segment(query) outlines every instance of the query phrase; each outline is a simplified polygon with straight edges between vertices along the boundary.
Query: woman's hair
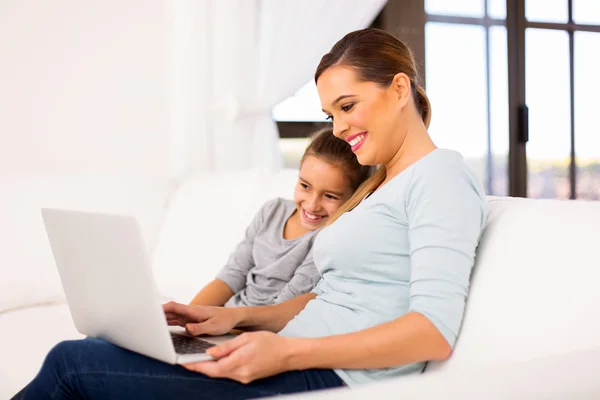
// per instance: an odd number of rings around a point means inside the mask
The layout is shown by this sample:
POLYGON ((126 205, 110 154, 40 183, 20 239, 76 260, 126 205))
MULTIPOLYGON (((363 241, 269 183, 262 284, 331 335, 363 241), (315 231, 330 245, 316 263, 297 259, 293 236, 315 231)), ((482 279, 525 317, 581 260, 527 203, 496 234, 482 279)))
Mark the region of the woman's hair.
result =
POLYGON ((329 163, 340 166, 349 182, 353 192, 357 190, 364 181, 371 176, 374 167, 361 165, 358 161, 355 154, 352 152, 350 144, 345 141, 334 136, 332 128, 329 127, 318 131, 313 134, 301 160, 301 165, 307 157, 311 155, 319 158, 329 163))
MULTIPOLYGON (((392 35, 382 30, 371 28, 350 32, 334 45, 330 51, 322 57, 315 73, 315 82, 317 82, 322 73, 333 66, 345 66, 354 70, 361 81, 376 83, 383 87, 389 87, 395 75, 399 73, 405 73, 411 81, 411 88, 416 107, 426 127, 428 127, 431 119, 431 106, 425 91, 419 84, 417 68, 412 53, 407 46, 392 35)), ((331 224, 342 214, 354 208, 371 192, 381 185, 386 177, 386 168, 382 165, 373 176, 363 183, 350 199, 328 220, 327 225, 331 224)))

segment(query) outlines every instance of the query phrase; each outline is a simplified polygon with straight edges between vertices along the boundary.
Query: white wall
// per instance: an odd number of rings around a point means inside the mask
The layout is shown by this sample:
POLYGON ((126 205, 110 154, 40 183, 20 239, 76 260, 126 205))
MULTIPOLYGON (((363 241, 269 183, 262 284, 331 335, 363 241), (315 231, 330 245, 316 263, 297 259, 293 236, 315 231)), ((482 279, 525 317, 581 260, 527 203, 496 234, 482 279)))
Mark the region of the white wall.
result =
POLYGON ((73 172, 166 173, 168 166, 167 30, 163 0, 0 0, 0 174, 12 172, 31 174, 54 172, 73 172))

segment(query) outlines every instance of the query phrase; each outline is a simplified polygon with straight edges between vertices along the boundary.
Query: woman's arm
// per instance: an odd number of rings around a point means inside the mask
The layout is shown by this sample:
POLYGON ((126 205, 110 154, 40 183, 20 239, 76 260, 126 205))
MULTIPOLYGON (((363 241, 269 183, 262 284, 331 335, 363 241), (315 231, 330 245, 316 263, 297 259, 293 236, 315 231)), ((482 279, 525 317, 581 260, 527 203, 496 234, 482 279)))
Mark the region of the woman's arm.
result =
POLYGON ((293 339, 288 348, 288 370, 299 370, 313 368, 332 368, 355 369, 384 368, 431 360, 444 360, 450 356, 452 349, 450 345, 436 327, 423 315, 415 312, 411 312, 395 320, 367 329, 349 334, 333 336, 315 339, 293 339))
POLYGON ((223 306, 234 294, 233 291, 222 281, 218 279, 215 279, 206 286, 194 297, 189 305, 223 306))
POLYGON ((247 383, 285 371, 315 368, 334 368, 355 369, 382 368, 408 364, 419 361, 440 360, 447 358, 451 352, 451 347, 434 325, 422 314, 412 312, 395 320, 359 332, 313 339, 283 337, 269 332, 256 332, 246 333, 212 348, 206 351, 218 361, 190 364, 183 366, 189 369, 215 378, 229 378, 243 383, 247 383))

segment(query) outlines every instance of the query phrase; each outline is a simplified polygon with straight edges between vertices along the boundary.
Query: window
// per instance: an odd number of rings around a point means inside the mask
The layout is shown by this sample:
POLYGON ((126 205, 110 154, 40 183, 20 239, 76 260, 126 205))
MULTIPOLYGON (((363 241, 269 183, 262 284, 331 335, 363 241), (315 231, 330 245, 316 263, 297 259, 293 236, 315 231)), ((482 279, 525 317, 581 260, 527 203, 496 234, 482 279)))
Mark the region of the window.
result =
POLYGON ((600 23, 600 2, 593 0, 525 0, 525 73, 526 103, 529 108, 529 140, 526 145, 527 179, 527 195, 534 198, 589 199, 600 200, 600 139, 597 128, 595 104, 600 84, 597 75, 600 65, 596 52, 600 44, 600 26, 594 24, 600 23))
POLYGON ((525 13, 527 21, 551 22, 566 23, 568 20, 568 0, 526 0, 525 5, 525 13))
POLYGON ((506 195, 508 191, 508 83, 506 33, 503 19, 494 19, 488 16, 491 11, 495 17, 503 18, 506 13, 501 1, 489 2, 485 11, 485 1, 453 2, 426 1, 427 21, 425 31, 425 72, 427 77, 426 88, 432 104, 432 121, 429 131, 438 146, 459 151, 480 179, 489 195, 506 195))
POLYGON ((526 29, 526 102, 529 109, 529 140, 527 144, 528 186, 528 196, 535 198, 553 198, 568 199, 570 195, 569 170, 570 150, 570 122, 569 49, 569 37, 565 31, 542 29, 526 29))
POLYGON ((600 25, 600 1, 596 0, 575 0, 573 6, 573 18, 575 23, 579 24, 596 25, 600 25))
POLYGON ((429 0, 424 2, 427 15, 426 41, 426 60, 427 90, 433 103, 432 137, 440 144, 460 151, 484 183, 488 194, 507 194, 507 184, 511 195, 547 198, 567 198, 600 199, 600 143, 593 105, 600 87, 597 72, 600 68, 596 49, 600 47, 600 2, 593 0, 491 0, 451 2, 429 0), (507 50, 508 38, 513 45, 511 55, 507 50), (508 88, 511 81, 512 100, 509 104, 508 88), (522 116, 518 113, 527 106, 528 112, 522 116), (508 74, 507 59, 511 67, 510 80, 508 74), (509 174, 508 159, 513 163, 509 174), (528 138, 524 136, 527 125, 528 138))
POLYGON ((600 33, 588 32, 574 32, 574 82, 575 130, 576 194, 577 198, 592 200, 600 200, 600 130, 598 126, 597 111, 597 97, 600 92, 600 81, 598 77, 598 71, 600 71, 600 60, 596 52, 600 47, 600 33))

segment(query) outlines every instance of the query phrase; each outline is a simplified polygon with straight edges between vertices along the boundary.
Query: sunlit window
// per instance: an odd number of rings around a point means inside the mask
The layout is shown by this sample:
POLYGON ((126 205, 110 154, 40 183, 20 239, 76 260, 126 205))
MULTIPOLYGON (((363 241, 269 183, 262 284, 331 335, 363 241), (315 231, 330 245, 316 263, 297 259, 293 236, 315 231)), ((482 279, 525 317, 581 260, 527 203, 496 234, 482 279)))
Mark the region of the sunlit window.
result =
POLYGON ((487 74, 486 27, 482 26, 431 22, 426 25, 425 36, 427 92, 432 104, 432 122, 430 128, 430 134, 438 146, 455 150, 461 153, 467 162, 477 175, 489 194, 502 195, 507 194, 508 186, 508 89, 506 31, 504 26, 494 26, 489 28, 489 83, 487 74))

